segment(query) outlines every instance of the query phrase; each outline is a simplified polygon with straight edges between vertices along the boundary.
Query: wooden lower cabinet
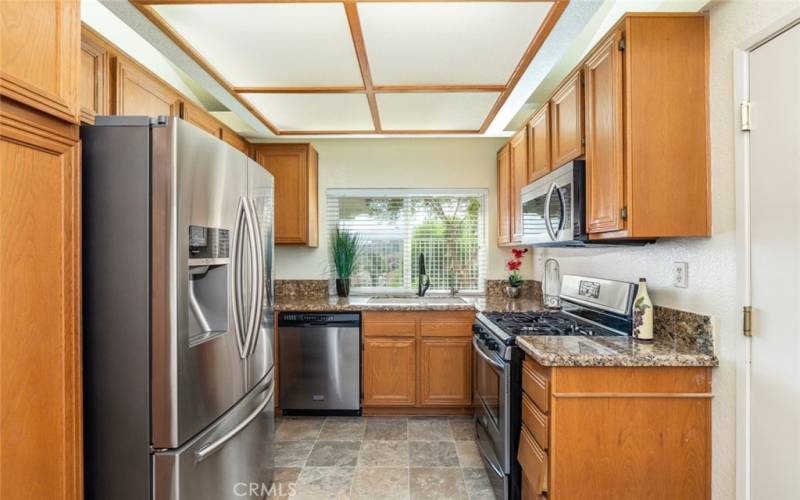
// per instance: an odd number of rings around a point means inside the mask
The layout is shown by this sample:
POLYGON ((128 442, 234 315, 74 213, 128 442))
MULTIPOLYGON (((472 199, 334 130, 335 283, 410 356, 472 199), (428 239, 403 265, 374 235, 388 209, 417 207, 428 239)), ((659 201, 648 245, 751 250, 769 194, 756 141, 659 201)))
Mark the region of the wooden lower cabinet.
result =
POLYGON ((419 351, 420 367, 420 405, 468 406, 471 402, 471 387, 472 348, 471 339, 433 338, 421 338, 419 351))
POLYGON ((471 328, 474 311, 427 311, 387 312, 365 311, 362 315, 362 331, 363 341, 362 370, 363 406, 368 414, 370 407, 380 408, 384 411, 389 411, 393 408, 404 414, 459 411, 470 407, 472 400, 472 363, 471 328))
POLYGON ((416 340, 412 338, 364 338, 364 352, 362 362, 363 402, 364 406, 414 406, 416 402, 416 340))
POLYGON ((7 500, 46 498, 64 500, 83 498, 80 311, 80 145, 77 126, 54 118, 4 98, 0 102, 0 312, 0 434, 2 438, 2 465, 0 469, 0 498, 7 500))
POLYGON ((517 458, 522 468, 522 499, 537 499, 544 495, 551 500, 587 498, 623 500, 656 499, 709 499, 711 494, 711 392, 710 369, 704 367, 544 367, 527 357, 523 365, 522 427, 517 458), (547 403, 544 409, 541 404, 542 379, 547 403))

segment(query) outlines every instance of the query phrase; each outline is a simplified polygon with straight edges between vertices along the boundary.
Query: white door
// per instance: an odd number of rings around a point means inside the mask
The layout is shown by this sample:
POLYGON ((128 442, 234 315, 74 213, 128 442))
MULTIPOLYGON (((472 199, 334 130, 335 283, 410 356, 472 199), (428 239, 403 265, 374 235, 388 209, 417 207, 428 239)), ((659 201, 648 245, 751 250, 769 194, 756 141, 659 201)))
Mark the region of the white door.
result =
POLYGON ((800 24, 749 52, 749 100, 751 104, 750 165, 751 303, 753 310, 753 335, 751 342, 749 419, 750 443, 750 499, 755 500, 795 500, 800 498, 800 24))

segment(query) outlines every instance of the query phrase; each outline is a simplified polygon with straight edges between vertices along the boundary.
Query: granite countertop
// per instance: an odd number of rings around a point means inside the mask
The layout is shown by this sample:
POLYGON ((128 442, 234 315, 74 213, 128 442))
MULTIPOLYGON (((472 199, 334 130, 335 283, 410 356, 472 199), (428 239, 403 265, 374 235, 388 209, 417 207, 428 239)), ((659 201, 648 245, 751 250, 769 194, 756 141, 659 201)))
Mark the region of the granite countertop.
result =
POLYGON ((637 341, 630 337, 538 336, 517 336, 517 343, 525 353, 544 366, 596 367, 601 366, 634 367, 680 367, 709 367, 718 366, 718 360, 711 350, 700 346, 684 345, 667 337, 657 337, 651 342, 637 341))
POLYGON ((308 311, 312 312, 353 311, 367 310, 372 311, 415 311, 426 310, 441 311, 454 310, 495 311, 528 311, 541 309, 541 304, 538 300, 521 298, 517 299, 510 299, 502 297, 468 296, 459 296, 464 300, 464 304, 391 304, 369 303, 370 296, 353 296, 346 298, 332 297, 303 297, 299 296, 285 297, 278 296, 274 307, 275 311, 308 311))
MULTIPOLYGON (((676 311, 678 320, 672 319, 664 320, 658 329, 655 340, 651 342, 637 341, 629 337, 540 336, 518 336, 517 343, 524 352, 543 366, 566 366, 579 367, 602 366, 636 367, 659 366, 718 366, 718 361, 709 342, 691 340, 691 336, 678 334, 686 330, 680 311, 676 311)), ((322 296, 277 296, 275 311, 308 311, 312 312, 357 311, 422 311, 473 310, 477 312, 511 312, 534 311, 543 309, 541 301, 533 297, 513 299, 493 295, 489 296, 461 296, 465 304, 383 304, 369 303, 369 296, 353 296, 346 298, 322 296)))

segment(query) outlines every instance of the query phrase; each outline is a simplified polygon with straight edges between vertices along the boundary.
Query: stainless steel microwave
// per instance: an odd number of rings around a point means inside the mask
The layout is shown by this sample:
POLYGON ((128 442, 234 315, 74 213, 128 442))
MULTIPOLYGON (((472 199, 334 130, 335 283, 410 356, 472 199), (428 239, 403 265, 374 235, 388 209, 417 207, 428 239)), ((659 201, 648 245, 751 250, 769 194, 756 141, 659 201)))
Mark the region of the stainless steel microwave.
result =
POLYGON ((582 246, 588 243, 585 225, 585 160, 575 160, 538 179, 524 188, 521 193, 523 232, 522 243, 540 246, 582 246))

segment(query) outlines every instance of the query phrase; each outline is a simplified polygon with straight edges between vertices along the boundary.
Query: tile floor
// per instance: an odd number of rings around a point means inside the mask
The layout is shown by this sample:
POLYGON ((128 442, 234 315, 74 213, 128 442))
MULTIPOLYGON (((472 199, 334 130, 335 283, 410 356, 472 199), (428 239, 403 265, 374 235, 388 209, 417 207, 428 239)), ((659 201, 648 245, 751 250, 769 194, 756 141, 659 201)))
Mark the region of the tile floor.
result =
POLYGON ((281 498, 296 500, 369 499, 495 500, 474 439, 474 429, 470 418, 447 418, 415 417, 405 418, 363 417, 283 417, 276 420, 276 449, 275 492, 285 493, 281 498))

